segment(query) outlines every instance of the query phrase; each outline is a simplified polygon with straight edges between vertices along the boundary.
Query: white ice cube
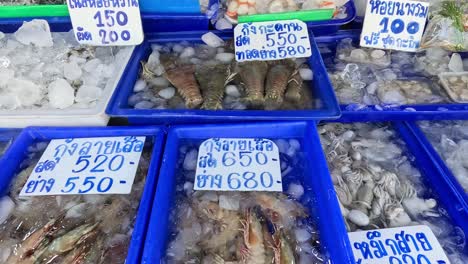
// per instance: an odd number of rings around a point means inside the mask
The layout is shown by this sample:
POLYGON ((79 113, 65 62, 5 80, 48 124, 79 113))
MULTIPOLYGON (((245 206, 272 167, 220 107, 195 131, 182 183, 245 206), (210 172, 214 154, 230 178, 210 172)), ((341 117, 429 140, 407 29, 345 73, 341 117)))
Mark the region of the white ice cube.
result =
POLYGON ((166 99, 171 99, 175 94, 175 89, 173 87, 169 87, 164 89, 160 91, 159 91, 158 95, 163 98, 166 99))
POLYGON ((449 62, 448 67, 452 72, 463 72, 464 68, 463 61, 459 53, 453 53, 449 62))
POLYGON ((32 44, 41 47, 49 47, 53 46, 52 36, 50 30, 49 24, 44 20, 34 19, 29 22, 23 22, 23 24, 14 34, 15 38, 21 43, 27 45, 32 44))
POLYGON ((197 162, 198 152, 196 149, 192 149, 191 151, 186 154, 183 164, 183 168, 186 170, 195 170, 197 166, 197 162))
POLYGON ((74 90, 65 79, 58 79, 48 85, 48 97, 50 105, 55 108, 62 109, 66 108, 73 105, 75 99, 74 96, 74 90))
POLYGON ((215 27, 217 30, 221 30, 232 29, 233 25, 226 19, 224 18, 219 19, 216 23, 215 26, 215 27))
POLYGON ((75 101, 81 103, 89 103, 97 100, 100 96, 102 92, 100 88, 93 86, 86 85, 82 85, 77 91, 75 101))
POLYGON ((69 62, 71 63, 66 63, 64 66, 64 73, 63 73, 65 78, 71 81, 77 80, 81 77, 82 73, 81 67, 75 62, 69 62))
POLYGON ((41 87, 27 80, 11 79, 7 84, 7 90, 15 95, 19 101, 21 106, 31 106, 39 102, 42 98, 43 92, 41 87))
POLYGON ((311 69, 307 68, 301 68, 300 70, 299 68, 299 73, 302 79, 306 81, 314 80, 313 79, 313 71, 311 69))
POLYGON ((208 32, 202 36, 202 41, 206 44, 211 47, 217 47, 222 46, 224 45, 224 41, 219 37, 213 33, 212 32, 208 32))
POLYGON ((218 53, 215 58, 216 59, 223 63, 229 63, 234 59, 235 55, 232 53, 226 53, 222 52, 224 53, 218 53))
POLYGON ((144 80, 140 79, 138 80, 137 80, 134 86, 133 91, 135 92, 139 92, 144 90, 147 86, 146 82, 144 80))

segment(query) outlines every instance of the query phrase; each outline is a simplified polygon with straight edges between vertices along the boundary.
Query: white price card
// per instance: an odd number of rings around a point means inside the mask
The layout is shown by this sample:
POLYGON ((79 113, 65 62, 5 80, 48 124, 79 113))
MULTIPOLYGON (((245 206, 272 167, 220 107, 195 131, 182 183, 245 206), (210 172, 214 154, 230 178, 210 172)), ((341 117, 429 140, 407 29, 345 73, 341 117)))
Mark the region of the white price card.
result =
POLYGON ((35 167, 21 191, 20 196, 64 195, 79 194, 129 194, 131 190, 145 141, 145 137, 127 136, 123 137, 81 138, 59 139, 51 140, 48 146, 35 167))
POLYGON ((429 3, 425 2, 404 0, 368 0, 365 15, 363 28, 360 40, 360 45, 366 47, 407 51, 414 51, 418 50, 428 14, 429 7, 429 3))
POLYGON ((382 264, 386 263, 391 264, 416 263, 432 263, 441 264, 450 262, 440 244, 430 228, 424 225, 413 226, 372 230, 348 233, 355 259, 357 264, 382 264))
POLYGON ((260 22, 250 23, 241 23, 236 26, 234 30, 235 50, 235 55, 236 61, 275 60, 290 58, 310 57, 312 53, 307 25, 303 22, 299 20, 285 20, 281 21, 260 22))
POLYGON ((68 9, 73 27, 75 37, 80 44, 85 44, 99 46, 136 45, 141 44, 144 37, 138 0, 67 0, 68 9))
POLYGON ((268 139, 256 138, 257 139, 239 138, 212 138, 203 142, 199 148, 195 180, 194 189, 199 190, 230 191, 273 191, 282 192, 282 185, 279 152, 278 148, 274 142, 268 139))

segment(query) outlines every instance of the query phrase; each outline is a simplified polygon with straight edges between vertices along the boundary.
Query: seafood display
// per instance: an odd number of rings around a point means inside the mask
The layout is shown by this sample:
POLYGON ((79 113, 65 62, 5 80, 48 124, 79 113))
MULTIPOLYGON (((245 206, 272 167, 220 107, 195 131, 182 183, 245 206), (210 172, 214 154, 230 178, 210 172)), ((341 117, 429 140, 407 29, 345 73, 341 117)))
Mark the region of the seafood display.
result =
POLYGON ((13 178, 9 191, 0 200, 0 262, 9 264, 20 263, 125 263, 128 248, 132 234, 134 222, 145 183, 151 154, 151 145, 147 144, 143 151, 132 188, 132 192, 127 195, 93 195, 22 196, 18 196, 20 192, 43 152, 47 146, 48 142, 39 142, 28 148, 30 158, 23 162, 24 168, 13 178))
POLYGON ((232 28, 233 24, 237 24, 238 16, 272 13, 293 12, 303 10, 326 9, 335 9, 334 18, 341 19, 347 17, 345 5, 349 0, 221 0, 220 3, 222 12, 220 12, 215 27, 220 30, 225 29, 232 28))
MULTIPOLYGON (((321 52, 324 57, 329 75, 340 103, 357 105, 359 110, 369 105, 380 105, 384 106, 395 105, 410 105, 443 103, 452 101, 459 102, 463 100, 453 100, 442 86, 444 79, 438 76, 462 74, 468 65, 468 59, 464 59, 457 53, 451 53, 439 48, 433 48, 421 53, 413 53, 362 48, 357 48, 351 39, 346 38, 341 40, 337 45, 335 54, 326 44, 321 45, 321 52)), ((468 89, 461 78, 447 84, 449 89, 453 90, 459 96, 464 96, 468 89)))
POLYGON ((126 64, 126 59, 133 50, 129 47, 118 48, 114 47, 95 47, 78 45, 72 31, 64 33, 52 33, 46 20, 33 20, 24 23, 14 34, 0 34, 0 110, 77 109, 83 109, 94 108, 99 101, 104 99, 109 90, 114 88, 115 79, 118 79, 119 67, 126 64))
POLYGON ((405 149, 403 144, 388 125, 359 123, 351 124, 331 123, 319 127, 323 147, 342 212, 349 232, 376 229, 407 226, 420 224, 429 226, 438 239, 452 263, 468 263, 468 256, 465 251, 466 235, 461 229, 453 224, 445 209, 440 206, 437 198, 428 186, 424 184, 423 176, 411 163, 413 158, 405 149))
POLYGON ((235 192, 197 191, 193 190, 199 143, 192 144, 188 142, 179 149, 179 156, 176 175, 176 189, 174 204, 171 208, 169 223, 171 223, 169 240, 164 263, 201 263, 205 264, 220 263, 260 263, 264 264, 277 263, 306 263, 311 264, 329 262, 321 251, 320 241, 318 231, 314 225, 314 217, 305 205, 311 197, 307 198, 309 190, 303 185, 302 178, 304 158, 299 141, 295 139, 285 140, 276 140, 280 153, 284 193, 272 192, 235 192))
POLYGON ((308 67, 303 59, 289 59, 274 61, 260 61, 234 62, 234 50, 220 38, 219 43, 215 44, 210 40, 205 40, 206 44, 198 44, 192 45, 188 42, 172 43, 162 45, 156 44, 152 45, 152 51, 147 60, 141 62, 140 77, 135 84, 132 95, 128 99, 128 105, 136 109, 175 109, 234 110, 257 109, 273 110, 284 109, 305 109, 318 108, 320 104, 317 100, 313 100, 308 85, 312 85, 313 73, 308 67))
POLYGON ((423 121, 418 123, 430 142, 431 143, 450 169, 464 190, 468 193, 468 163, 466 158, 468 154, 468 122, 464 121, 445 121, 435 122, 423 121))

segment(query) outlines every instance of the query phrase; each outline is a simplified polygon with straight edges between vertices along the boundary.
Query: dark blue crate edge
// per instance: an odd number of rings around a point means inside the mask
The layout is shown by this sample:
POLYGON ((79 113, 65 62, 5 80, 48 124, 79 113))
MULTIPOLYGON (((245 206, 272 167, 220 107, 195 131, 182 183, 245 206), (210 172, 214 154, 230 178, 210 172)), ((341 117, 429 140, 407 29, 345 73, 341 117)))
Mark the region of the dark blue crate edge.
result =
POLYGON ((154 126, 148 127, 82 127, 78 128, 48 127, 29 127, 24 129, 4 155, 5 159, 0 161, 0 166, 2 170, 1 178, 7 177, 10 179, 0 181, 0 191, 1 195, 5 195, 9 188, 9 184, 16 175, 15 174, 21 163, 26 158, 27 152, 27 147, 38 140, 77 137, 91 137, 122 136, 126 135, 135 136, 151 136, 155 137, 147 176, 136 217, 126 260, 127 264, 135 264, 140 263, 145 238, 155 191, 162 153, 163 145, 165 141, 165 128, 154 126))

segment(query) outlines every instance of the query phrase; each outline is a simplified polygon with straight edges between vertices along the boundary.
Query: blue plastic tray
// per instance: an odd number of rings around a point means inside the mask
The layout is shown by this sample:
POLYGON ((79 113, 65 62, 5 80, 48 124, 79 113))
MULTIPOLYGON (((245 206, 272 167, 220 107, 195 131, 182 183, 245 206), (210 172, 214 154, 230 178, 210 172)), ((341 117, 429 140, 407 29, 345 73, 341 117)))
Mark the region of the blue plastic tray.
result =
MULTIPOLYGON (((340 105, 342 113, 341 121, 361 121, 363 118, 368 121, 374 121, 385 120, 390 121, 413 120, 429 120, 464 119, 468 119, 468 104, 450 103, 451 104, 445 103, 441 104, 427 104, 403 105, 395 107, 387 108, 380 110, 373 105, 370 105, 366 108, 356 111, 347 110, 353 107, 350 105, 340 105)), ((327 48, 331 50, 331 53, 322 54, 323 60, 326 62, 332 62, 336 53, 336 46, 343 38, 350 38, 359 44, 360 30, 343 30, 331 36, 322 36, 315 39, 319 48, 327 48)))
MULTIPOLYGON (((302 110, 280 111, 248 110, 221 110, 217 111, 184 109, 180 110, 170 109, 161 110, 155 109, 134 109, 128 106, 127 102, 129 97, 133 92, 134 85, 139 75, 139 71, 141 66, 140 61, 147 59, 151 51, 151 43, 161 43, 185 41, 197 43, 201 43, 201 37, 206 31, 201 32, 154 33, 147 36, 147 40, 141 45, 136 48, 125 73, 126 78, 123 78, 112 98, 110 103, 106 112, 113 117, 120 117, 127 118, 131 124, 189 123, 211 122, 215 121, 230 122, 268 120, 272 121, 279 120, 320 120, 340 117, 340 113, 338 104, 329 79, 313 37, 311 39, 312 54, 308 62, 314 73, 314 78, 311 84, 312 93, 315 98, 320 98, 322 105, 320 109, 302 110)), ((232 34, 218 31, 212 31, 217 35, 225 39, 232 38, 232 34)))
POLYGON ((306 186, 306 195, 310 195, 316 204, 307 204, 310 210, 316 218, 320 234, 321 243, 325 248, 324 252, 329 254, 333 263, 353 263, 353 257, 345 228, 336 196, 332 194, 334 191, 315 125, 311 123, 303 122, 276 123, 252 123, 240 125, 209 125, 187 126, 175 126, 169 130, 167 142, 162 165, 150 222, 147 233, 142 263, 162 263, 161 260, 165 255, 169 237, 169 212, 173 209, 175 189, 175 175, 180 145, 184 142, 195 140, 201 140, 216 137, 247 138, 258 137, 274 139, 285 138, 294 138, 301 141, 302 152, 311 158, 306 160, 306 168, 303 181, 306 186))
POLYGON ((416 123, 412 122, 407 122, 406 125, 408 130, 411 131, 415 140, 420 146, 425 152, 428 157, 436 164, 437 164, 438 168, 443 174, 446 178, 448 182, 452 185, 454 190, 456 190, 456 195, 458 195, 461 199, 465 201, 466 210, 465 213, 466 220, 468 220, 468 195, 458 181, 452 172, 427 138, 424 133, 416 123))
MULTIPOLYGON (((356 16, 356 8, 353 0, 351 0, 344 5, 346 9, 347 17, 340 19, 334 19, 322 21, 305 22, 310 30, 317 36, 328 35, 335 33, 343 26, 353 21, 356 16)), ((232 29, 228 30, 223 30, 223 32, 231 32, 234 30, 232 29)), ((211 29, 214 29, 214 25, 211 25, 211 29)), ((218 15, 216 14, 213 16, 215 17, 218 15)))
POLYGON ((88 127, 74 128, 52 127, 31 127, 25 128, 5 154, 3 159, 0 163, 2 170, 0 184, 0 195, 5 195, 9 188, 10 183, 20 168, 22 161, 26 159, 28 152, 27 150, 34 142, 54 139, 67 138, 92 137, 123 136, 149 136, 153 137, 153 147, 150 166, 148 170, 145 186, 140 202, 130 244, 128 250, 126 263, 139 264, 141 255, 152 204, 157 181, 157 178, 165 135, 163 128, 154 127, 110 127, 104 128, 88 127))

